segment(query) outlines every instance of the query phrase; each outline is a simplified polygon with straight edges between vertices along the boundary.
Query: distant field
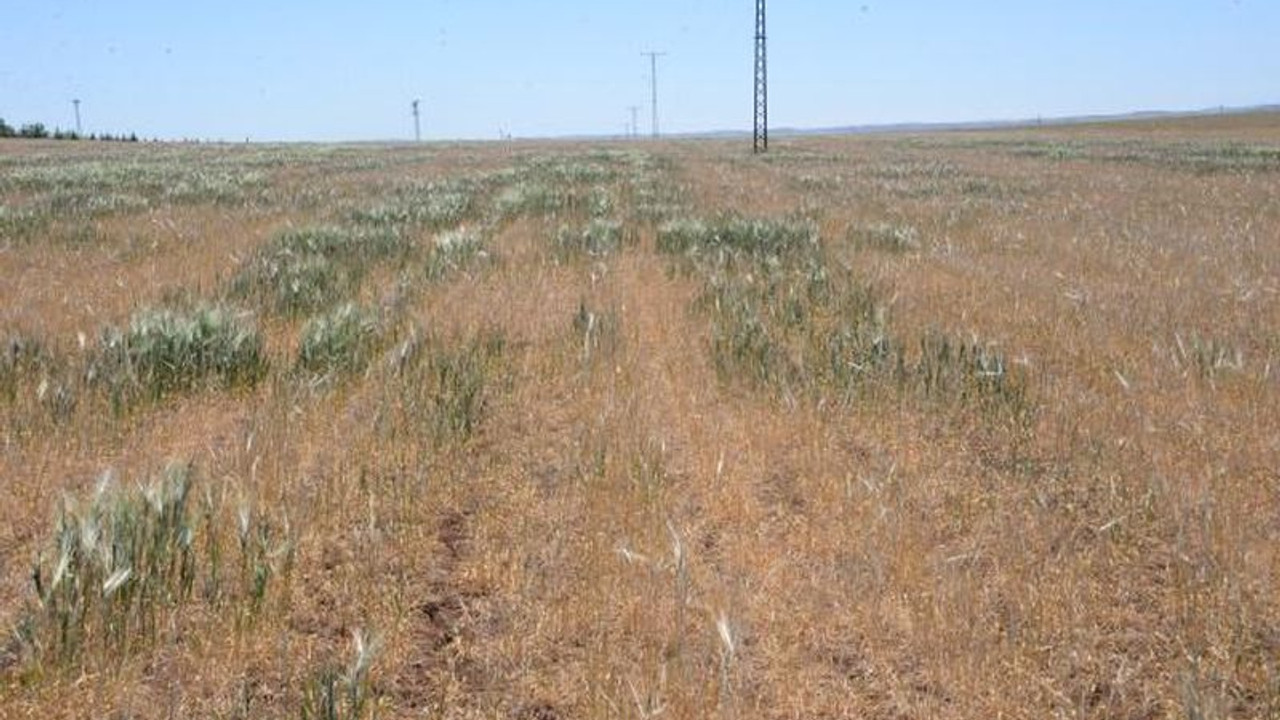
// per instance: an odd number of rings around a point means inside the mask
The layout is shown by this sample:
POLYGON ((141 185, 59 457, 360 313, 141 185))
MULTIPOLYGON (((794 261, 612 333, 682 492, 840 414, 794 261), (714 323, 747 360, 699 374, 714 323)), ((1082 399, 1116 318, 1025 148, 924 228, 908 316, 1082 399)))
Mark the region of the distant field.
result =
POLYGON ((133 718, 1280 718, 1280 150, 1280 114, 1009 131, 792 139, 755 158, 742 141, 286 146, 0 142, 0 717, 133 718))

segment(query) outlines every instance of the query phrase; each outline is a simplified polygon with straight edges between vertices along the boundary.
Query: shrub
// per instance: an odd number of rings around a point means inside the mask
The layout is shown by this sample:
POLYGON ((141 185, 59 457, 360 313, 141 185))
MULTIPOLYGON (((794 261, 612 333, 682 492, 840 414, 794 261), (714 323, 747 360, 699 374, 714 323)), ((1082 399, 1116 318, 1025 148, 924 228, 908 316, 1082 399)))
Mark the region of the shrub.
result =
POLYGON ((22 126, 18 133, 19 137, 31 139, 43 139, 49 137, 49 133, 46 127, 41 123, 30 123, 22 126))

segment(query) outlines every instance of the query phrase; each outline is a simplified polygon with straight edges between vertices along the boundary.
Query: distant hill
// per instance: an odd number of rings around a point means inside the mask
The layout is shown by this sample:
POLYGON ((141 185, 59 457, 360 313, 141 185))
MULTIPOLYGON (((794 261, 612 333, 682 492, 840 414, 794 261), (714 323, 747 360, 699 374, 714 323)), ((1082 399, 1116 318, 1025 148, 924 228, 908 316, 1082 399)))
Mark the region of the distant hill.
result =
MULTIPOLYGON (((1256 106, 1215 108, 1192 111, 1141 111, 1118 114, 1101 114, 1060 117, 956 122, 912 122, 839 126, 814 128, 770 127, 770 134, 773 138, 830 135, 911 133, 1009 129, 1043 127, 1058 127, 1100 123, 1123 122, 1249 114, 1274 112, 1280 114, 1280 104, 1265 104, 1256 106)), ((674 134, 667 137, 710 138, 727 138, 750 137, 751 131, 721 130, 701 133, 674 134)))

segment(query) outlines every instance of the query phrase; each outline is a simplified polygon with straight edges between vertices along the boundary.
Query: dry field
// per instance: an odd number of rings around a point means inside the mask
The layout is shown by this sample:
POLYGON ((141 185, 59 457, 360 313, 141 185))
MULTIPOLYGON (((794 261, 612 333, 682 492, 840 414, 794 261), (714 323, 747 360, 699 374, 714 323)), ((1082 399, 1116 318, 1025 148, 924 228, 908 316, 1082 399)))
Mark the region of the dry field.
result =
POLYGON ((1280 718, 1280 175, 1280 114, 1019 131, 786 139, 758 159, 739 141, 381 146, 150 146, 0 142, 0 715, 4 718, 1189 718, 1280 718))

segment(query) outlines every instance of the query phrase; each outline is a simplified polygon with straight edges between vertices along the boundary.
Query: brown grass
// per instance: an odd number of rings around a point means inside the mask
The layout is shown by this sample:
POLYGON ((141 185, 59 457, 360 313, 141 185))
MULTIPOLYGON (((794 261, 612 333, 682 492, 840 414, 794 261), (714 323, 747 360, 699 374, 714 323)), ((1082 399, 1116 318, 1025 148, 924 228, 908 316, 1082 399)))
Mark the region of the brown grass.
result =
MULTIPOLYGON (((85 400, 58 419, 35 396, 54 366, 19 373, 14 401, 0 395, 0 626, 17 629, 36 601, 28 568, 50 545, 56 501, 65 493, 83 497, 106 467, 139 478, 176 459, 193 461, 201 484, 287 519, 297 535, 297 565, 254 618, 200 600, 166 609, 159 636, 127 655, 60 667, 17 640, 0 643, 0 715, 7 717, 296 717, 319 667, 350 664, 353 631, 368 630, 381 640, 369 678, 376 717, 1280 718, 1280 329, 1280 159, 1242 167, 1226 146, 1280 151, 1280 115, 1028 131, 783 140, 762 160, 738 143, 701 141, 606 146, 664 159, 657 183, 683 187, 684 217, 805 215, 819 224, 827 259, 884 288, 887 317, 905 346, 932 330, 989 343, 1025 375, 1036 412, 1025 426, 949 397, 929 401, 885 386, 848 404, 789 398, 717 376, 700 281, 654 249, 657 225, 629 220, 628 161, 612 158, 616 212, 640 241, 605 257, 556 257, 551 244, 560 225, 585 222, 581 209, 486 223, 489 261, 432 282, 423 273, 433 234, 410 228, 417 250, 367 272, 359 297, 387 312, 387 335, 367 371, 319 383, 291 372, 299 323, 263 318, 273 365, 255 387, 191 393, 114 414, 76 383, 85 400), (504 348, 488 367, 478 430, 470 436, 435 436, 404 365, 498 336, 504 348), (898 252, 849 240, 875 222, 914 228, 919 242, 898 252), (609 339, 590 345, 573 322, 581 307, 608 321, 609 339)), ((317 160, 299 152, 269 170, 270 199, 250 209, 196 203, 95 219, 95 243, 0 243, 0 330, 40 338, 72 381, 85 360, 76 340, 179 291, 216 299, 241 263, 278 228, 329 222, 338 208, 373 204, 397 184, 518 169, 532 156, 587 163, 601 147, 567 144, 348 149, 317 160), (296 205, 302 191, 332 191, 332 203, 296 205)), ((179 161, 252 159, 249 149, 175 151, 179 161)), ((162 148, 109 149, 114 160, 162 148)), ((3 144, 6 159, 30 152, 22 143, 3 144)))

